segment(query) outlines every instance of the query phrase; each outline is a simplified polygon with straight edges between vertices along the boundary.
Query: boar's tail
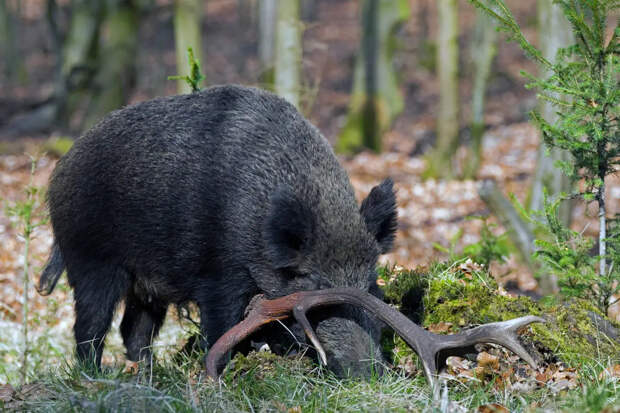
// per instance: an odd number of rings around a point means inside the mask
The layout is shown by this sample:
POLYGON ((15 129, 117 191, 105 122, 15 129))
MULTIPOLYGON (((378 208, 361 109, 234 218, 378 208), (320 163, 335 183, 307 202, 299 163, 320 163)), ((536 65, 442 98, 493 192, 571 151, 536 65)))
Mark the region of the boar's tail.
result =
POLYGON ((56 242, 54 242, 51 252, 37 286, 37 291, 43 296, 51 294, 64 270, 65 266, 61 252, 56 242))

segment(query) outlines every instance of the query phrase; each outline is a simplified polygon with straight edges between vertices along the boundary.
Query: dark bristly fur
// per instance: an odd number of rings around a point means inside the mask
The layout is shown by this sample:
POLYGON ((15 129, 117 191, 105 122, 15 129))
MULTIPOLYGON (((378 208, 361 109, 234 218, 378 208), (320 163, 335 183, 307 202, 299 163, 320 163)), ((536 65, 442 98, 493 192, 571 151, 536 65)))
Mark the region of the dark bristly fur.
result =
MULTIPOLYGON (((377 292, 375 267, 378 255, 390 249, 396 226, 395 196, 391 179, 376 187, 359 208, 346 172, 342 169, 325 138, 288 103, 269 92, 238 86, 220 86, 192 94, 154 99, 112 113, 76 141, 72 149, 60 160, 51 178, 48 200, 55 243, 39 290, 50 293, 65 267, 75 294, 77 358, 92 361, 99 365, 105 337, 117 304, 124 299, 127 307, 120 327, 130 361, 146 357, 151 340, 163 323, 168 304, 194 301, 198 305, 207 347, 241 319, 250 298, 259 292, 273 298, 297 291, 342 286, 351 286, 377 292)), ((323 314, 316 330, 327 351, 330 367, 339 373, 365 374, 371 370, 361 361, 381 357, 377 350, 378 330, 374 322, 362 314, 349 314, 357 323, 339 317, 356 311, 347 308, 323 314)))

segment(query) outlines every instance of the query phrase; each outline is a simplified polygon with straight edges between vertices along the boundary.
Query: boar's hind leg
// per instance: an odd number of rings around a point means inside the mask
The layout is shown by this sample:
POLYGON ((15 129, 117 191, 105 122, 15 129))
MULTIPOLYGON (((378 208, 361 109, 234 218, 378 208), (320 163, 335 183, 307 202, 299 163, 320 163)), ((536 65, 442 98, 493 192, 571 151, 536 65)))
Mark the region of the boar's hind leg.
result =
POLYGON ((130 291, 127 296, 125 302, 125 310, 122 322, 120 328, 124 343, 127 350, 127 360, 136 361, 144 360, 150 362, 152 340, 156 337, 161 326, 165 318, 167 308, 167 304, 161 301, 154 299, 149 303, 145 303, 137 297, 130 291))
POLYGON ((73 268, 68 268, 68 278, 74 289, 76 318, 74 329, 77 348, 77 357, 80 362, 89 364, 93 362, 96 368, 100 367, 105 337, 112 320, 116 305, 125 294, 129 285, 129 276, 125 271, 117 267, 89 265, 90 270, 77 271, 73 268))

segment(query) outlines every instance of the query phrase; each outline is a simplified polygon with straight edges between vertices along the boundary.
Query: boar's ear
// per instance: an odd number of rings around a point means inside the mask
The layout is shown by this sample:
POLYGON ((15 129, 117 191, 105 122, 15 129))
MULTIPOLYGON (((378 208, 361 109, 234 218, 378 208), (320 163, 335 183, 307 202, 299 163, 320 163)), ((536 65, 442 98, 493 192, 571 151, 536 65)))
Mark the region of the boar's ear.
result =
POLYGON ((395 238, 395 233, 397 226, 396 198, 393 186, 393 182, 389 177, 379 185, 373 188, 368 196, 361 204, 360 212, 366 223, 369 232, 374 235, 381 249, 382 254, 388 252, 391 248, 395 238))
POLYGON ((314 224, 314 216, 310 208, 297 197, 290 189, 280 188, 273 195, 263 234, 268 257, 276 268, 291 268, 299 266, 311 247, 314 224))

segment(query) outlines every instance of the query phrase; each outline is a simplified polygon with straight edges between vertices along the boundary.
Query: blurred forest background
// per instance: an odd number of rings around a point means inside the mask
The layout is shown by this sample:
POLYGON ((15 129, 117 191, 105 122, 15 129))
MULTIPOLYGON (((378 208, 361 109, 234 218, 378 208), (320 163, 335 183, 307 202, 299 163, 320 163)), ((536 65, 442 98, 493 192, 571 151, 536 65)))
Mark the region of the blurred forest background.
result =
MULTIPOLYGON (((537 106, 534 93, 523 88, 526 81, 519 71, 540 72, 515 44, 505 43, 496 32, 494 23, 464 0, 289 0, 69 0, 0 0, 0 91, 0 150, 6 155, 23 155, 25 143, 41 144, 50 159, 36 176, 43 185, 55 160, 75 138, 111 110, 154 97, 189 92, 184 82, 167 80, 170 75, 188 73, 187 48, 192 47, 205 75, 204 85, 238 83, 271 89, 290 100, 322 131, 341 156, 361 197, 377 181, 390 174, 396 181, 399 193, 401 223, 396 251, 384 260, 411 268, 477 241, 484 222, 467 217, 494 215, 511 231, 514 247, 521 259, 511 258, 507 268, 499 271, 512 288, 529 291, 536 287, 531 259, 533 235, 506 201, 511 192, 529 210, 542 210, 543 186, 552 194, 570 190, 571 183, 551 164, 566 155, 545 152, 535 129, 528 124, 528 112, 537 106)), ((507 1, 528 38, 552 61, 558 48, 570 44, 572 34, 558 7, 549 0, 507 1)), ((2 196, 8 199, 26 183, 18 172, 30 169, 28 157, 2 157, 2 196)), ((596 233, 596 222, 585 204, 567 203, 560 210, 561 219, 575 230, 596 233)), ((608 215, 619 212, 620 188, 612 177, 609 187, 608 215)), ((543 114, 552 120, 555 109, 542 107, 543 114)), ((541 285, 547 293, 556 287, 541 285)))
MULTIPOLYGON (((554 159, 564 159, 565 153, 544 150, 537 129, 528 122, 528 112, 539 104, 520 72, 541 73, 515 44, 505 42, 490 19, 462 0, 0 0, 0 197, 9 203, 21 198, 26 185, 44 188, 57 159, 67 150, 72 141, 111 110, 158 96, 190 92, 183 81, 168 80, 169 75, 188 74, 187 48, 191 46, 205 76, 202 86, 236 83, 270 89, 290 100, 330 141, 341 158, 360 197, 387 175, 393 177, 398 188, 399 230, 395 250, 381 260, 411 269, 461 252, 465 246, 480 242, 482 230, 506 240, 505 260, 492 261, 492 273, 508 291, 536 296, 557 290, 553 277, 542 274, 531 258, 535 233, 508 198, 511 193, 528 210, 542 210, 543 186, 552 196, 573 186, 552 166, 554 159), (32 178, 30 159, 25 153, 38 154, 32 178)), ((506 0, 528 39, 539 48, 552 61, 558 48, 572 43, 571 31, 552 0, 506 0)), ((0 213, 0 311, 5 328, 22 319, 23 287, 19 274, 23 266, 22 247, 12 218, 0 213)), ((567 202, 560 209, 560 219, 575 230, 596 238, 598 224, 595 207, 582 202, 567 202)), ((33 229, 31 251, 33 271, 37 276, 51 245, 51 230, 44 224, 33 229)), ((607 212, 610 217, 620 212, 620 181, 614 175, 607 180, 607 212)), ((71 305, 63 304, 66 308, 56 313, 59 331, 70 332, 71 305)), ((555 116, 553 108, 539 107, 548 120, 555 116)), ((32 293, 34 307, 50 303, 32 293)), ((619 318, 617 304, 609 314, 619 318)))

